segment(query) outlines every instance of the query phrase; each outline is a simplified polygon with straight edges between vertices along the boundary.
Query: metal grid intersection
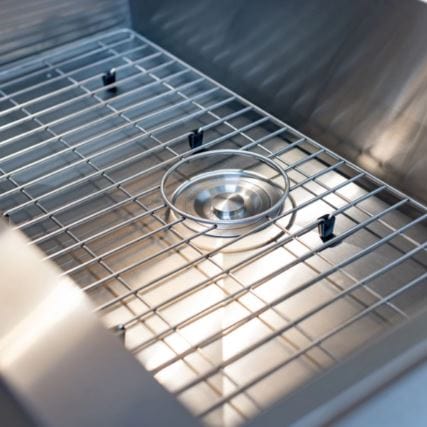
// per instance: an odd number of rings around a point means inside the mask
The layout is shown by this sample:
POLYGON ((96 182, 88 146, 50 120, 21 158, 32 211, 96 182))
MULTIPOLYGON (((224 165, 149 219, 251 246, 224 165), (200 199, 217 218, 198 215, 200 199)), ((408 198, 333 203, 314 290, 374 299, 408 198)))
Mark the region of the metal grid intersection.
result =
POLYGON ((22 58, 27 58, 51 48, 62 45, 86 36, 92 35, 128 24, 130 19, 128 2, 124 0, 94 0, 89 4, 82 0, 65 0, 58 2, 51 0, 22 0, 18 2, 11 0, 2 0, 0 15, 1 28, 0 35, 1 40, 0 51, 0 66, 4 66, 22 58))
POLYGON ((164 385, 209 425, 232 425, 243 422, 274 401, 426 304, 427 294, 422 285, 427 282, 425 208, 286 125, 201 74, 137 34, 124 30, 86 40, 12 70, 0 80, 0 207, 5 217, 21 230, 88 293, 108 327, 126 329, 125 344, 164 385), (159 191, 160 180, 168 167, 191 152, 187 138, 194 129, 203 129, 206 149, 236 148, 254 151, 278 162, 290 176, 292 203, 279 218, 267 219, 282 235, 260 248, 235 254, 224 253, 224 249, 245 236, 227 241, 211 251, 198 247, 197 238, 210 230, 182 235, 183 217, 171 219, 159 191), (323 244, 317 233, 318 217, 327 213, 337 215, 336 238, 323 244), (115 67, 118 82, 103 86, 102 75, 115 67))

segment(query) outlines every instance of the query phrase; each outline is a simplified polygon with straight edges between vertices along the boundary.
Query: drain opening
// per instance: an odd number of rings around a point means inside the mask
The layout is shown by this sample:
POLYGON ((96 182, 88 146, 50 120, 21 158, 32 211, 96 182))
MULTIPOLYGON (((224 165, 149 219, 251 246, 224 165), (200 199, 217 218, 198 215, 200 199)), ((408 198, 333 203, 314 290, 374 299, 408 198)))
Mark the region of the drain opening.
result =
MULTIPOLYGON (((289 193, 289 180, 283 169, 270 159, 255 153, 237 150, 215 150, 185 158, 168 170, 162 179, 161 188, 162 195, 174 218, 185 217, 184 226, 190 231, 200 233, 206 230, 205 237, 216 238, 229 238, 238 237, 256 228, 256 232, 251 237, 252 243, 248 242, 245 246, 259 246, 260 231, 264 222, 267 228, 273 219, 282 213, 289 193)), ((280 230, 276 227, 274 234, 281 234, 280 230)), ((267 236, 271 241, 272 235, 271 231, 267 236)))

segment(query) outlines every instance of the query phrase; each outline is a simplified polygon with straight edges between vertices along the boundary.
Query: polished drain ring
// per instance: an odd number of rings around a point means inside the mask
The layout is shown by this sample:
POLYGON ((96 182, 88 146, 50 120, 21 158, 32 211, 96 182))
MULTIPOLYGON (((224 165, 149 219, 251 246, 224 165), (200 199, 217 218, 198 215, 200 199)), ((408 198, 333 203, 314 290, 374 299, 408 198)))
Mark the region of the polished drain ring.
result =
POLYGON ((227 238, 236 237, 247 233, 252 229, 261 230, 263 221, 268 226, 271 219, 281 214, 289 193, 289 179, 284 170, 272 160, 256 153, 239 150, 215 150, 187 157, 177 163, 166 172, 161 181, 161 192, 164 200, 172 212, 186 219, 185 226, 196 232, 206 231, 206 236, 227 238))

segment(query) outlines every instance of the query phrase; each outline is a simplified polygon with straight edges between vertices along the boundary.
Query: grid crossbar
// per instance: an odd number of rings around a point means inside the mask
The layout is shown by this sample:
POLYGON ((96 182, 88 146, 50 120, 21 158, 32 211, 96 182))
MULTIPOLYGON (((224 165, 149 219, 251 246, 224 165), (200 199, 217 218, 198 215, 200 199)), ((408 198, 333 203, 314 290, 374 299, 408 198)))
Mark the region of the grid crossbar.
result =
POLYGON ((286 394, 397 323, 404 321, 427 303, 426 232, 427 211, 424 206, 349 162, 212 80, 134 32, 121 30, 91 38, 29 62, 26 67, 14 67, 0 77, 0 209, 5 218, 45 252, 45 259, 55 261, 90 297, 107 327, 125 334, 125 345, 152 374, 207 424, 237 425, 250 418, 269 403, 286 394), (160 192, 161 177, 174 163, 199 151, 189 146, 189 137, 196 129, 204 132, 204 149, 234 149, 250 151, 265 156, 282 167, 290 179, 289 198, 282 212, 235 238, 219 239, 211 249, 199 244, 217 227, 213 225, 194 232, 185 216, 172 215, 160 192), (274 237, 260 247, 238 252, 229 251, 237 244, 260 235, 266 227, 275 231, 274 237), (321 216, 327 213, 336 217, 335 237, 323 243, 317 232, 321 216), (104 85, 102 76, 114 67, 117 81, 104 85))

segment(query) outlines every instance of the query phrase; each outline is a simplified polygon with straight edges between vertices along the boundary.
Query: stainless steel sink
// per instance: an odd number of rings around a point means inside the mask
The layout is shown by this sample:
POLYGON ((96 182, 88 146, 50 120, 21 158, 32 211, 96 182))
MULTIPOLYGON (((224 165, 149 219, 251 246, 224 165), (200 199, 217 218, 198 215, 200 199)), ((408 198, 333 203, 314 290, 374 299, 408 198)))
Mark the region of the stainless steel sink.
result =
MULTIPOLYGON (((8 70, 0 78, 0 209, 13 227, 22 231, 45 253, 45 260, 52 260, 88 294, 105 325, 123 338, 127 348, 155 378, 207 425, 239 425, 396 325, 408 319, 427 303, 426 208, 215 82, 131 30, 119 30, 83 40, 8 70), (267 157, 286 171, 290 181, 289 196, 280 214, 266 218, 259 230, 250 229, 231 237, 209 237, 209 226, 194 230, 185 216, 171 212, 159 189, 163 175, 177 162, 199 151, 188 144, 195 129, 203 131, 203 148, 211 152, 228 149, 245 150, 267 157), (332 232, 323 237, 318 229, 329 218, 336 218, 332 232), (258 237, 262 233, 262 243, 251 248, 242 244, 258 237), (103 78, 113 68, 117 79, 107 84, 103 78)), ((269 173, 259 164, 255 164, 256 173, 269 173)))

